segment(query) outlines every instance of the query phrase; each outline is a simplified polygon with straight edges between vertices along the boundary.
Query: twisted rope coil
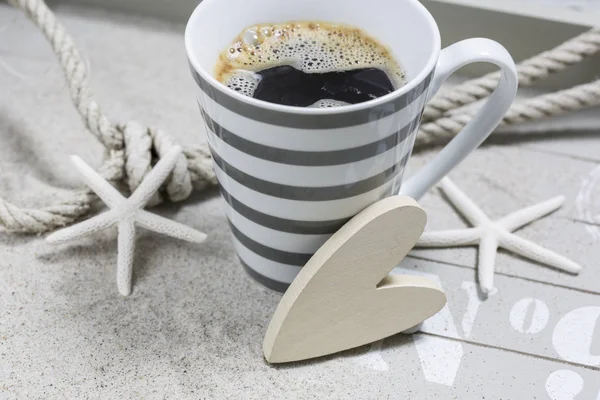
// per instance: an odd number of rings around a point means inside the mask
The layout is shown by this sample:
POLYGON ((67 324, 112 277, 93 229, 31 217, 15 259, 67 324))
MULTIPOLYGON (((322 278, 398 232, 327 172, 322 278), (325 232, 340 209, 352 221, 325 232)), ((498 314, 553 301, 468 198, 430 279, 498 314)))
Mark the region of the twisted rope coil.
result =
MULTIPOLYGON (((134 121, 119 125, 113 124, 93 98, 88 87, 88 74, 77 48, 63 26, 42 0, 6 0, 12 5, 23 10, 28 18, 41 30, 56 54, 66 78, 72 101, 89 131, 102 143, 106 150, 105 159, 99 169, 100 174, 114 185, 123 184, 133 192, 153 166, 153 154, 161 158, 174 145, 168 134, 161 130, 144 126, 134 121)), ((424 112, 424 122, 414 144, 416 148, 448 141, 472 118, 472 111, 448 116, 449 111, 474 102, 488 96, 496 86, 499 77, 499 73, 492 73, 441 93, 433 99, 424 112)), ((0 227, 8 231, 27 233, 43 233, 70 224, 90 212, 93 202, 98 198, 87 188, 72 193, 66 201, 39 209, 20 208, 0 198, 0 227)), ((600 80, 588 84, 531 99, 514 105, 504 119, 503 124, 513 124, 556 115, 586 107, 600 104, 600 80)), ((600 51, 600 29, 593 29, 551 50, 525 61, 518 66, 521 86, 525 86, 576 63, 600 51)), ((216 184, 210 153, 205 147, 197 146, 184 150, 163 190, 155 195, 149 205, 155 205, 164 200, 165 194, 172 202, 186 199, 194 189, 201 190, 210 185, 216 184)))
MULTIPOLYGON (((520 63, 517 67, 520 87, 530 86, 540 80, 580 62, 586 58, 600 52, 600 28, 595 28, 567 41, 553 49, 542 53, 520 63)), ((431 121, 444 116, 447 112, 489 96, 496 87, 500 77, 500 72, 494 72, 480 78, 474 79, 440 92, 436 97, 432 99, 424 110, 423 121, 431 121)))
MULTIPOLYGON (((65 75, 72 101, 83 120, 86 127, 106 148, 105 160, 99 170, 102 176, 114 185, 124 183, 131 192, 137 187, 152 167, 152 154, 162 157, 173 146, 173 142, 163 130, 145 127, 134 121, 121 125, 114 125, 103 112, 90 93, 88 84, 89 80, 84 63, 72 39, 61 24, 42 0, 8 0, 9 4, 19 8, 40 28, 56 54, 65 75)), ((91 191, 86 189, 72 193, 67 200, 58 204, 38 209, 20 208, 0 198, 0 224, 6 231, 29 233, 43 233, 71 223, 88 213, 97 196, 91 191)), ((178 161, 166 184, 164 192, 171 201, 180 201, 188 198, 193 189, 202 189, 208 185, 216 185, 216 179, 213 171, 209 152, 203 147, 186 148, 178 161)), ((156 205, 163 200, 164 195, 159 192, 152 199, 150 205, 156 205)))
MULTIPOLYGON (((518 124, 540 119, 547 118, 586 108, 600 105, 600 79, 596 81, 556 92, 543 95, 519 102, 514 103, 504 117, 499 126, 518 124)), ((415 148, 422 148, 426 146, 448 142, 469 122, 476 113, 477 109, 471 109, 465 112, 454 115, 445 115, 433 121, 422 123, 415 144, 415 148)))

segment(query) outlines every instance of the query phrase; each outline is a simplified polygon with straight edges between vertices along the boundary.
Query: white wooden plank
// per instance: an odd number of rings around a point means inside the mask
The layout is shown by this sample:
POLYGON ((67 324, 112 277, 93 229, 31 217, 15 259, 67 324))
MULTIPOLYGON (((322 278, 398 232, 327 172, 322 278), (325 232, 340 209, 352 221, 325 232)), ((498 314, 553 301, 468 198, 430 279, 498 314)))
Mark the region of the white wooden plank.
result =
POLYGON ((467 269, 416 259, 408 259, 392 272, 396 274, 423 274, 440 282, 448 298, 446 309, 423 323, 422 332, 446 338, 467 341, 478 345, 499 348, 511 352, 568 363, 572 365, 600 371, 600 344, 597 340, 600 332, 595 326, 600 325, 600 295, 591 294, 511 277, 497 276, 495 282, 499 294, 485 298, 478 290, 473 273, 467 269))
POLYGON ((546 19, 566 23, 570 23, 593 26, 597 24, 600 19, 600 10, 599 3, 593 0, 585 2, 574 3, 563 0, 429 0, 449 4, 466 6, 513 14, 546 19))
MULTIPOLYGON (((586 224, 581 221, 577 200, 584 188, 585 179, 598 167, 592 162, 557 156, 512 146, 489 146, 478 150, 470 156, 450 175, 454 182, 468 195, 492 218, 499 218, 509 213, 559 195, 566 195, 566 202, 561 210, 518 231, 517 234, 570 258, 585 267, 578 277, 544 267, 500 251, 497 257, 496 268, 498 272, 580 289, 600 292, 600 270, 596 268, 600 255, 599 238, 589 232, 586 224)), ((433 190, 420 201, 428 213, 427 230, 437 230, 461 228, 467 226, 437 190, 433 190)), ((476 264, 476 248, 454 248, 450 249, 423 249, 413 250, 412 254, 431 259, 474 268, 476 264)), ((584 206, 597 213, 598 191, 592 191, 592 199, 584 206)), ((425 163, 433 154, 427 154, 413 159, 412 170, 425 163)))
POLYGON ((371 369, 371 374, 364 374, 373 380, 384 375, 388 380, 388 386, 377 392, 383 396, 393 389, 391 393, 392 398, 439 399, 536 399, 568 400, 575 399, 574 395, 579 395, 581 399, 596 399, 600 390, 597 371, 515 353, 427 335, 417 334, 414 339, 416 346, 405 338, 398 336, 384 342, 380 352, 374 351, 358 361, 365 370, 371 369), (418 342, 422 351, 418 351, 418 342))

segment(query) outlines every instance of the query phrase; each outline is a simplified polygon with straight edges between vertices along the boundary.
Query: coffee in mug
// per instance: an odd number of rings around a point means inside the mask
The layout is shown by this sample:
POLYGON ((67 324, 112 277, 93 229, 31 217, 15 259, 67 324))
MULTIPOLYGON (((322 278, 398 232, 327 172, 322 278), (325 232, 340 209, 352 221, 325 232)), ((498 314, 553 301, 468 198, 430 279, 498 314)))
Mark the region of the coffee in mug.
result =
POLYGON ((388 94, 405 85, 405 75, 400 65, 394 58, 388 48, 359 28, 346 25, 312 21, 296 21, 277 24, 260 24, 245 28, 220 55, 215 70, 215 78, 231 89, 247 96, 277 104, 304 107, 332 107, 365 102, 388 94))

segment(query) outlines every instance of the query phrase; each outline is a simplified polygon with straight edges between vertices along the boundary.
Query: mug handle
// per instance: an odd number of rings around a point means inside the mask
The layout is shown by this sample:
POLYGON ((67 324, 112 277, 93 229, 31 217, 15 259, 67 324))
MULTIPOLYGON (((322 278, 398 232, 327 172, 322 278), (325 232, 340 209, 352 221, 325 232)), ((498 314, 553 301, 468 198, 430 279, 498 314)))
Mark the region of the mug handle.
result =
POLYGON ((480 38, 473 38, 458 42, 442 50, 430 88, 428 101, 434 96, 450 75, 458 69, 468 64, 476 62, 487 62, 497 65, 501 70, 501 77, 497 87, 475 116, 440 152, 435 158, 401 186, 399 194, 406 195, 418 199, 436 184, 469 154, 483 142, 499 124, 511 105, 516 95, 518 83, 518 76, 514 62, 511 56, 503 46, 493 40, 480 38))

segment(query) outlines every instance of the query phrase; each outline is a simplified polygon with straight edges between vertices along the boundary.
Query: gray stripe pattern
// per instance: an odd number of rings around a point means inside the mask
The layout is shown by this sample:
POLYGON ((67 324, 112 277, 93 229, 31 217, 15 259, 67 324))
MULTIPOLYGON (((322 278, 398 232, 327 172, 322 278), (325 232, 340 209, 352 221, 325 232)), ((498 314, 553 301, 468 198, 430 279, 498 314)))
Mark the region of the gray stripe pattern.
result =
POLYGON ((279 198, 292 200, 307 201, 324 201, 344 199, 366 193, 383 185, 396 176, 406 163, 410 154, 406 154, 399 162, 386 170, 378 174, 360 181, 342 185, 321 187, 309 187, 295 186, 280 184, 260 179, 250 175, 232 166, 221 158, 214 149, 211 148, 214 163, 229 177, 242 185, 257 192, 279 198))
POLYGON ((283 264, 298 266, 303 267, 312 256, 312 254, 298 253, 294 253, 280 250, 269 247, 255 241, 245 235, 229 220, 229 224, 232 231, 237 240, 250 251, 266 259, 283 264))
POLYGON ((239 214, 251 221, 257 224, 276 231, 298 234, 310 235, 333 234, 343 226, 351 217, 335 220, 317 221, 305 221, 285 219, 269 215, 256 210, 245 205, 239 201, 225 190, 221 185, 220 187, 221 195, 230 206, 239 214))
POLYGON ((224 128, 217 123, 200 107, 201 114, 209 130, 227 144, 240 151, 263 160, 285 164, 301 166, 328 166, 345 164, 359 161, 370 158, 394 148, 405 140, 419 124, 421 116, 419 115, 398 131, 380 140, 362 146, 332 151, 300 151, 277 148, 260 144, 243 138, 224 128))
POLYGON ((250 276, 259 283, 269 288, 278 292, 282 292, 282 293, 286 291, 290 284, 272 279, 258 273, 239 257, 238 257, 243 267, 250 276))
POLYGON ((235 113, 250 119, 273 125, 303 129, 329 129, 346 127, 364 124, 384 118, 404 108, 410 104, 428 89, 434 72, 433 69, 426 78, 412 89, 393 100, 385 103, 354 111, 347 112, 342 110, 325 114, 314 114, 308 115, 290 112, 272 110, 245 102, 226 93, 230 90, 222 84, 219 88, 214 87, 197 73, 190 63, 191 73, 200 89, 215 102, 227 109, 235 113))
MULTIPOLYGON (((272 278, 291 279, 296 269, 305 265, 313 255, 292 250, 308 251, 306 244, 314 243, 310 235, 329 235, 339 230, 351 217, 319 221, 295 220, 269 215, 270 209, 256 203, 258 198, 268 202, 270 207, 277 208, 276 215, 287 216, 279 207, 297 204, 309 210, 319 206, 319 202, 331 202, 324 205, 339 217, 346 215, 337 209, 336 199, 346 210, 356 200, 359 208, 367 206, 373 195, 359 196, 370 192, 380 198, 389 195, 394 188, 385 189, 402 171, 410 155, 411 137, 419 125, 422 110, 406 109, 402 118, 387 119, 385 123, 385 137, 373 137, 373 142, 365 144, 363 140, 346 148, 342 148, 345 142, 342 127, 356 127, 352 131, 359 135, 364 128, 366 136, 379 119, 390 116, 414 104, 421 108, 434 71, 413 88, 383 104, 369 105, 356 111, 333 110, 320 114, 310 114, 275 110, 255 104, 249 99, 241 99, 235 94, 229 94, 229 89, 216 82, 214 86, 204 79, 190 66, 194 79, 203 93, 199 95, 200 112, 208 129, 209 143, 219 145, 223 143, 243 155, 244 163, 247 156, 273 163, 272 168, 277 168, 277 164, 290 166, 307 167, 300 176, 315 176, 323 171, 332 186, 294 186, 306 182, 296 182, 291 178, 283 183, 273 182, 262 178, 278 175, 248 173, 235 160, 236 153, 229 151, 220 154, 211 147, 215 168, 219 169, 219 177, 229 179, 250 190, 233 191, 237 198, 220 185, 221 195, 230 207, 240 216, 240 221, 228 218, 231 230, 242 254, 251 260, 239 259, 249 274, 263 285, 278 291, 285 291, 290 284, 272 278), (311 150, 287 149, 259 143, 245 138, 223 126, 228 124, 219 119, 219 110, 227 115, 222 118, 235 118, 238 126, 244 127, 246 123, 260 135, 261 123, 280 128, 285 135, 285 127, 293 128, 293 132, 301 135, 303 130, 336 130, 326 134, 341 136, 338 150, 311 150), (371 169, 368 159, 378 160, 377 155, 386 163, 377 169, 371 169), (398 120, 407 125, 390 129, 389 124, 398 120), (267 271, 280 267, 292 269, 283 273, 267 271), (354 175, 352 163, 357 163, 359 178, 354 175), (277 243, 286 250, 271 247, 268 243, 277 243), (417 116, 406 122, 406 114, 417 116), (294 240, 305 241, 296 248, 294 240), (290 233, 307 237, 289 237, 290 233), (343 183, 354 178, 359 181, 343 183), (299 203, 289 203, 284 200, 293 200, 299 203), (268 199, 257 193, 273 197, 268 199), (255 205, 250 208, 245 201, 255 205), (267 231, 255 225, 272 230, 267 231), (238 168, 229 163, 234 162, 238 168)), ((279 140, 273 143, 286 143, 285 136, 279 140)), ((311 182, 324 182, 321 178, 311 182)), ((318 131, 310 134, 320 135, 318 131)), ((320 212, 325 217, 329 214, 320 212)))

